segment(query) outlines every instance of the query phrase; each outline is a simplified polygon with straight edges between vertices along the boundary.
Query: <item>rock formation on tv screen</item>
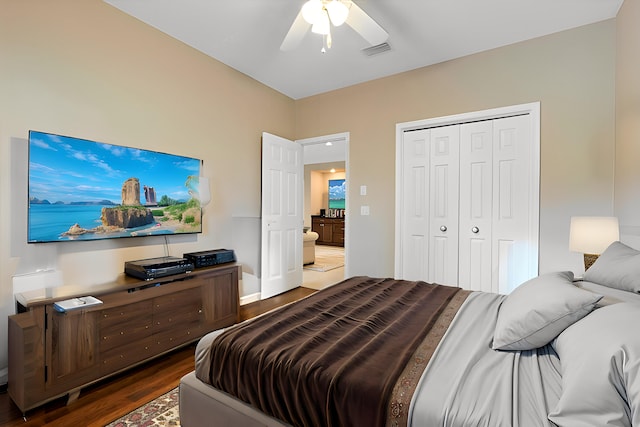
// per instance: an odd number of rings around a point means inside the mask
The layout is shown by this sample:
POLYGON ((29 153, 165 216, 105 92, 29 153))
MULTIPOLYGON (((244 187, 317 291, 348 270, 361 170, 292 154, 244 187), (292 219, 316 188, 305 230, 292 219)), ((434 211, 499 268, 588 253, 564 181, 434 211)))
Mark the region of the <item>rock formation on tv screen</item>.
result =
POLYGON ((140 202, 140 183, 138 178, 133 177, 128 179, 123 183, 122 190, 122 206, 114 208, 102 208, 101 220, 104 227, 113 228, 113 227, 126 229, 144 226, 154 222, 154 218, 151 210, 143 207, 140 202))
POLYGON ((138 178, 131 177, 125 181, 122 187, 122 206, 140 206, 140 184, 138 178))
POLYGON ((151 187, 145 185, 143 188, 144 190, 145 200, 145 204, 151 206, 157 206, 157 203, 155 189, 151 187))

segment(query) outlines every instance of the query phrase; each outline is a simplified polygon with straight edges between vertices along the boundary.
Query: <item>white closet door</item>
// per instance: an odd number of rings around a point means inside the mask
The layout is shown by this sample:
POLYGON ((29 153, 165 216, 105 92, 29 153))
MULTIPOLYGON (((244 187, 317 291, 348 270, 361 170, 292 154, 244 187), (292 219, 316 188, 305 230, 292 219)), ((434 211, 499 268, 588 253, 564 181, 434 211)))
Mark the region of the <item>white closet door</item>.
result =
POLYGON ((539 194, 539 104, 535 103, 408 123, 397 126, 397 200, 396 277, 455 285, 472 290, 508 294, 519 285, 538 274, 539 194))
POLYGON ((492 200, 493 184, 493 121, 483 121, 461 125, 460 150, 460 207, 459 222, 460 226, 459 251, 459 286, 466 289, 490 292, 496 292, 492 285, 492 216, 493 204, 492 200))
POLYGON ((431 129, 430 148, 429 210, 430 215, 429 222, 428 273, 428 282, 457 286, 458 282, 458 197, 459 175, 459 147, 460 125, 453 125, 431 129))
POLYGON ((430 130, 418 130, 403 133, 402 183, 402 229, 400 230, 402 242, 402 253, 401 262, 402 268, 401 279, 412 280, 427 280, 428 228, 429 220, 428 197, 429 159, 429 152, 430 130))
POLYGON ((532 276, 526 267, 534 246, 530 240, 529 227, 532 216, 530 183, 531 175, 529 156, 531 143, 530 120, 528 115, 493 120, 493 168, 494 172, 493 189, 493 257, 492 264, 494 269, 493 286, 495 292, 508 293, 532 276))

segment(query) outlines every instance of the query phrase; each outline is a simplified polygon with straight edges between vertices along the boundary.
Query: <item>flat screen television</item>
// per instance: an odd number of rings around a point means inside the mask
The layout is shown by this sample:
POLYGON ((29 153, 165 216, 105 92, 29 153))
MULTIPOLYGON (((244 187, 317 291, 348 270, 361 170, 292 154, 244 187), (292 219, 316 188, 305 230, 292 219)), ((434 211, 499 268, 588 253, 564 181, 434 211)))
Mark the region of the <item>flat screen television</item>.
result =
POLYGON ((170 235, 202 232, 202 212, 198 195, 201 160, 172 154, 115 145, 31 130, 28 135, 28 243, 108 239, 157 235, 170 235))
POLYGON ((346 191, 346 184, 345 179, 334 179, 328 181, 328 192, 329 196, 328 207, 330 209, 345 209, 346 191))

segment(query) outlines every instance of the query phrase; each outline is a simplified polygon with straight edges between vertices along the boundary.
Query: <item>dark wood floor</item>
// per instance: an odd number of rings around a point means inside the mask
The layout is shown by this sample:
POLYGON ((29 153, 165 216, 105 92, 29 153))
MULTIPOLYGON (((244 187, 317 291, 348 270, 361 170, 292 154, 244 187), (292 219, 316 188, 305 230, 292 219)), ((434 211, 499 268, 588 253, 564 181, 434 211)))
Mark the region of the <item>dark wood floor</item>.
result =
MULTIPOLYGON (((83 389, 79 399, 67 406, 64 397, 27 412, 25 421, 21 412, 11 400, 6 392, 0 394, 0 426, 97 426, 101 427, 174 388, 178 385, 180 378, 194 369, 194 357, 195 344, 191 344, 147 363, 83 389)), ((240 313, 241 320, 251 318, 277 307, 299 299, 315 292, 314 290, 300 287, 281 295, 242 306, 240 313)))

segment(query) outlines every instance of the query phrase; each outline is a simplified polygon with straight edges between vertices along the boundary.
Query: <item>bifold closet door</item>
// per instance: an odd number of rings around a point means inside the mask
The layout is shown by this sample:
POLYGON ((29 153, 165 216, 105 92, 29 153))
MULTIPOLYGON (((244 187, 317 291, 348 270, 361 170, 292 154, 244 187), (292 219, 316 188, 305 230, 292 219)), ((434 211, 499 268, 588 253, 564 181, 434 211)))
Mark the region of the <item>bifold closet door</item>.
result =
POLYGON ((458 286, 458 250, 459 228, 458 208, 459 198, 459 159, 460 125, 450 125, 431 129, 429 169, 429 217, 428 282, 458 286))
POLYGON ((404 132, 402 142, 403 146, 401 168, 403 185, 401 186, 402 196, 402 203, 400 215, 402 215, 402 226, 399 231, 402 239, 402 279, 411 280, 427 280, 427 272, 428 266, 427 259, 429 240, 428 236, 429 224, 428 185, 430 146, 431 131, 427 129, 408 132, 404 132))
POLYGON ((459 286, 466 289, 491 292, 492 272, 492 222, 493 202, 492 198, 493 186, 493 121, 483 121, 461 125, 460 162, 460 197, 459 222, 460 226, 459 241, 459 286))
POLYGON ((459 286, 466 289, 490 292, 508 293, 528 278, 527 262, 530 256, 529 229, 531 198, 530 184, 531 176, 529 157, 530 143, 530 116, 524 115, 461 125, 460 158, 460 207, 459 286))
POLYGON ((409 280, 420 280, 456 286, 458 282, 458 204, 459 124, 437 128, 405 132, 403 136, 403 172, 402 241, 402 278, 409 280))

